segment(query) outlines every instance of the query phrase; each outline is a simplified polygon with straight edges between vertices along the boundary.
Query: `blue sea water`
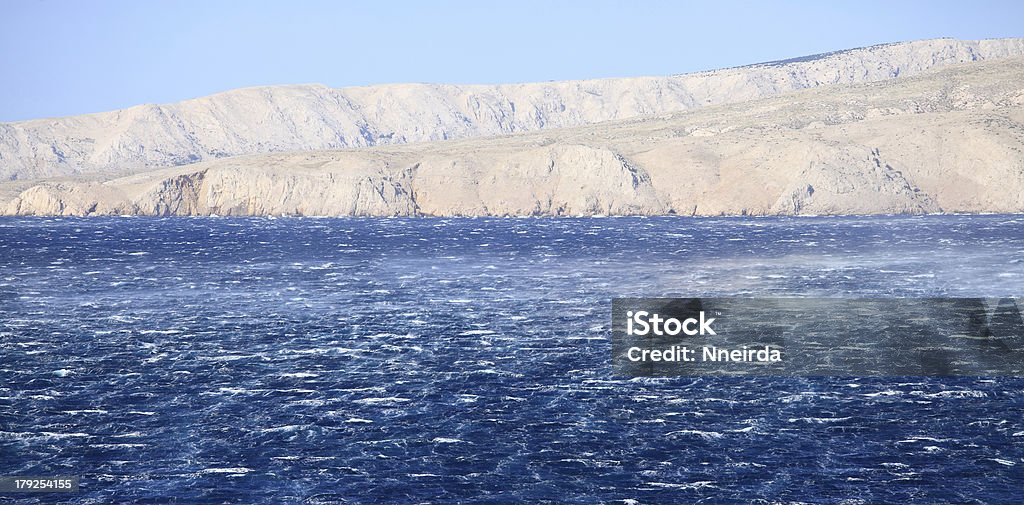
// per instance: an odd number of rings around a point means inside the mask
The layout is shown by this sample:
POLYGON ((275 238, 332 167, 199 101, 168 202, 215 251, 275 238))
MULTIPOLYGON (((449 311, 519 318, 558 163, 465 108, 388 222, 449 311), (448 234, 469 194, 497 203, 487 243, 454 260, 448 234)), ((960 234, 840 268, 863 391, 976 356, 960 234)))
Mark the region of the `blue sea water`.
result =
POLYGON ((609 349, 610 300, 620 296, 1021 296, 1024 286, 1024 216, 927 216, 923 217, 770 218, 442 219, 7 218, 0 220, 0 475, 81 475, 81 490, 74 494, 5 495, 0 502, 37 503, 835 503, 1019 503, 1024 483, 1024 378, 628 378, 612 376, 609 349))

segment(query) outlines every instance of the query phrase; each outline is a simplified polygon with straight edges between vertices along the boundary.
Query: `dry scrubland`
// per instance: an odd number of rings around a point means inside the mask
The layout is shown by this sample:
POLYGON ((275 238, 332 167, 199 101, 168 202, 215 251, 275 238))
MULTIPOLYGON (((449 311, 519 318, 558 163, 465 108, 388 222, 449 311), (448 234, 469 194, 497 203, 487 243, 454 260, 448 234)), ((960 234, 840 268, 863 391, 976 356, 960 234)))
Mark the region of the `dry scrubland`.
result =
POLYGON ((521 215, 676 214, 680 215, 1024 212, 1024 39, 969 42, 943 39, 872 47, 788 61, 679 76, 492 86, 399 85, 341 89, 307 86, 244 89, 166 106, 143 106, 107 113, 0 125, 0 192, 0 212, 19 215, 521 215))

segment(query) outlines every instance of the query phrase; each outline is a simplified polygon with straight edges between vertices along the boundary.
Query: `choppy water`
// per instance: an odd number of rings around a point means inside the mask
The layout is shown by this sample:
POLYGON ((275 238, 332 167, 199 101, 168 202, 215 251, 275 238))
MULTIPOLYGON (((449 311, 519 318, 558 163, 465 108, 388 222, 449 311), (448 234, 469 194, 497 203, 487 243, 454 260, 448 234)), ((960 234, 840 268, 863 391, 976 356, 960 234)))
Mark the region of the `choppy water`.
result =
POLYGON ((74 495, 20 495, 21 502, 218 503, 503 503, 556 501, 575 503, 877 503, 1014 503, 1024 488, 1024 379, 624 379, 611 376, 608 331, 610 299, 616 296, 773 295, 796 296, 1021 296, 1024 286, 1024 216, 714 219, 121 219, 0 219, 0 475, 82 475, 82 490, 74 495))

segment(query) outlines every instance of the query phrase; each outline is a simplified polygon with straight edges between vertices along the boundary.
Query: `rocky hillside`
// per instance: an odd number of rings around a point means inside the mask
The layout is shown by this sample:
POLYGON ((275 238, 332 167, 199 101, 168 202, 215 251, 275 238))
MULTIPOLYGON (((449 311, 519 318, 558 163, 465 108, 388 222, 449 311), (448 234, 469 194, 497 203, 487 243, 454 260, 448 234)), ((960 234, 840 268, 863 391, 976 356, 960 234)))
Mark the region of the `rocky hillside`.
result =
POLYGON ((570 127, 644 115, 655 115, 769 97, 817 86, 879 81, 915 75, 930 69, 959 63, 1024 55, 1024 39, 969 41, 939 39, 876 46, 783 61, 679 76, 484 86, 413 84, 334 89, 315 85, 242 89, 167 105, 143 105, 117 111, 63 118, 0 124, 0 180, 24 180, 76 174, 125 174, 246 154, 347 148, 500 135, 554 128, 570 127))
MULTIPOLYGON (((26 189, 2 209, 8 214, 89 215, 534 215, 653 214, 711 215, 924 213, 931 212, 1024 212, 1024 57, 950 66, 879 82, 819 87, 755 101, 714 105, 690 111, 509 136, 343 150, 252 155, 204 162, 108 180, 43 182, 26 189)), ((809 78, 813 68, 833 55, 818 59, 705 74, 706 79, 764 73, 806 65, 794 82, 809 78)), ((753 95, 778 93, 778 89, 758 89, 748 77, 735 77, 736 88, 753 95)), ((565 116, 588 121, 601 115, 582 105, 565 116)), ((861 61, 855 70, 830 70, 835 81, 866 70, 861 61)), ((700 94, 726 101, 725 85, 700 94)), ((619 84, 603 80, 603 94, 619 84)), ((421 111, 409 104, 406 113, 414 115, 421 111)))

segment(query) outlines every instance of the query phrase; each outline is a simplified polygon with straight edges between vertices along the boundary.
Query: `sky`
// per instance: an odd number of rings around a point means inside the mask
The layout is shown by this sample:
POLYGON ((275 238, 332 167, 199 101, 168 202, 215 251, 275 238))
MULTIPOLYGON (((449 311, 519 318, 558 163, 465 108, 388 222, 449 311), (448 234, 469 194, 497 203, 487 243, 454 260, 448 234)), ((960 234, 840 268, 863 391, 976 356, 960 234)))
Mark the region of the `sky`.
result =
POLYGON ((202 0, 198 1, 0 0, 0 122, 105 111, 146 103, 167 103, 246 86, 315 83, 336 87, 402 82, 497 83, 676 74, 787 58, 887 42, 942 37, 969 39, 1024 36, 1024 2, 975 0, 969 2, 893 0, 879 1, 736 1, 630 0, 322 1, 202 0))

